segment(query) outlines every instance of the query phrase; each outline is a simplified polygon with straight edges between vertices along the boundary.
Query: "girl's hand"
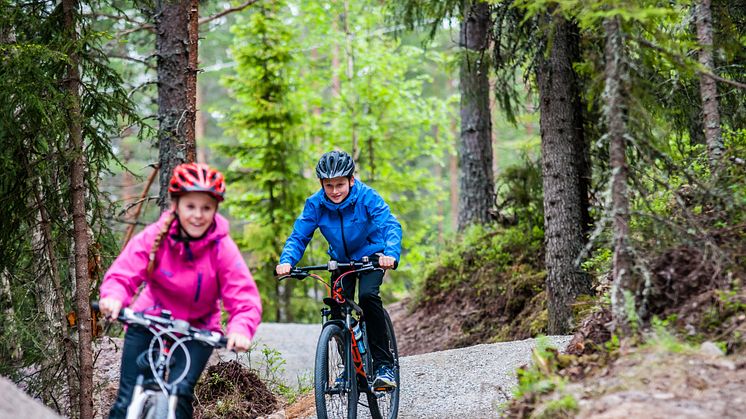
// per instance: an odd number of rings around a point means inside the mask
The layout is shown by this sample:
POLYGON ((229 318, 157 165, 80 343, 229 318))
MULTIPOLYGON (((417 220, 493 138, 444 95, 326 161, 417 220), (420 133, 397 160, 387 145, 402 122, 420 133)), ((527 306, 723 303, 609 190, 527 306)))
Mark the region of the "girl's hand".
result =
POLYGON ((120 311, 122 307, 122 302, 116 299, 112 298, 104 298, 99 301, 99 311, 107 317, 113 319, 117 319, 120 311))
POLYGON ((235 332, 228 334, 228 340, 226 348, 228 350, 233 350, 236 352, 244 352, 248 350, 251 343, 251 339, 247 336, 235 332))
POLYGON ((378 262, 380 267, 384 269, 390 269, 394 267, 395 262, 395 258, 393 257, 382 255, 381 257, 380 255, 378 262))

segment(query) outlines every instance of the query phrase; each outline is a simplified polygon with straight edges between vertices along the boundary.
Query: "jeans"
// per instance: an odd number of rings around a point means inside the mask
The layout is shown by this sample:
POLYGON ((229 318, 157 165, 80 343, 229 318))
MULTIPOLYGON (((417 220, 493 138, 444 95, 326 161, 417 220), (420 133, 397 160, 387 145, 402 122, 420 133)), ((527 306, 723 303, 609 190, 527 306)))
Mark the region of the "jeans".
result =
MULTIPOLYGON (((149 330, 139 326, 129 326, 124 339, 121 364, 119 388, 117 398, 109 413, 109 419, 116 419, 125 418, 128 407, 130 403, 138 375, 143 374, 145 379, 152 378, 152 373, 149 368, 145 372, 139 369, 136 361, 139 355, 147 350, 153 335, 149 330)), ((194 387, 206 365, 213 350, 211 346, 195 341, 190 341, 185 344, 191 356, 191 362, 189 370, 183 381, 179 384, 177 392, 179 396, 176 411, 176 419, 191 419, 193 414, 193 408, 192 404, 194 387)), ((173 357, 173 365, 170 369, 169 382, 179 377, 184 370, 185 358, 183 350, 174 348, 173 357)))
MULTIPOLYGON (((384 310, 380 296, 380 287, 383 280, 384 272, 380 270, 375 270, 345 276, 342 280, 343 292, 345 299, 353 299, 355 292, 357 279, 359 278, 358 303, 364 313, 365 322, 367 329, 368 340, 373 360, 373 373, 382 365, 393 367, 393 356, 389 348, 389 341, 386 329, 386 324, 384 310)), ((331 318, 342 318, 340 307, 335 305, 332 309, 331 318)), ((332 276, 332 281, 336 280, 343 272, 335 272, 332 276)))

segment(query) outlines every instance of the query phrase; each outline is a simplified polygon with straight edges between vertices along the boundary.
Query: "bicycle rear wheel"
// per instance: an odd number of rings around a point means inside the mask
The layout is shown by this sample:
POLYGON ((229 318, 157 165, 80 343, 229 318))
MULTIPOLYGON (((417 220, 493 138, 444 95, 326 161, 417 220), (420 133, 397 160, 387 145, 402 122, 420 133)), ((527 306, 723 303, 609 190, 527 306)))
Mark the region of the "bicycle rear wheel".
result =
POLYGON ((315 399, 317 418, 322 419, 331 419, 356 418, 357 414, 358 388, 356 382, 350 379, 350 375, 355 373, 351 360, 345 360, 345 344, 344 331, 336 324, 328 324, 322 329, 317 346, 315 358, 314 381, 315 399), (345 364, 352 366, 345 372, 345 364), (341 382, 337 382, 337 377, 342 377, 341 382))
POLYGON ((396 388, 382 391, 375 391, 367 394, 368 402, 373 419, 396 419, 398 415, 399 400, 401 383, 400 378, 400 373, 398 351, 393 325, 388 313, 384 310, 386 325, 386 329, 389 339, 389 348, 392 354, 394 363, 393 371, 396 383, 396 388))

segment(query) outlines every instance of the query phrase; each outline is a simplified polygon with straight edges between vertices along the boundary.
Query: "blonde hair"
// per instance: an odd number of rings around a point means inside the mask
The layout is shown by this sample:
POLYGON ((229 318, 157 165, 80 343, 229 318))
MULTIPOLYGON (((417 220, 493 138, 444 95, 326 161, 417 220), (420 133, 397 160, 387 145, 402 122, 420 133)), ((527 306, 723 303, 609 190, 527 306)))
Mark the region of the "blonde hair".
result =
POLYGON ((170 215, 166 219, 164 223, 161 227, 161 229, 156 237, 149 254, 149 260, 147 268, 147 273, 151 274, 155 267, 155 255, 162 242, 163 238, 169 231, 171 225, 176 218, 176 211, 171 211, 170 215))

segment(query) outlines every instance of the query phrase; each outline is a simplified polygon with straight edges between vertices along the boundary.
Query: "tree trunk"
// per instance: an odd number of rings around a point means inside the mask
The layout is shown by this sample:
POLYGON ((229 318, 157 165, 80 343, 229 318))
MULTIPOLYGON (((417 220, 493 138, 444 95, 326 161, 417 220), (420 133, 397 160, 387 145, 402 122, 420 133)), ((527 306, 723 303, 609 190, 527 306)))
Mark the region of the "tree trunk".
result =
MULTIPOLYGON (((458 227, 459 207, 459 184, 458 155, 449 153, 449 191, 450 213, 450 223, 451 231, 456 232, 458 227)), ((452 118, 451 123, 451 131, 453 134, 454 142, 459 141, 459 137, 457 129, 457 123, 456 118, 452 118)), ((454 144, 454 150, 457 149, 458 145, 454 144)))
POLYGON ((540 97, 540 116, 544 202, 545 243, 546 247, 545 260, 547 271, 546 287, 548 296, 548 333, 553 334, 566 334, 572 330, 573 317, 571 307, 578 295, 591 293, 591 281, 589 276, 578 267, 576 260, 584 248, 585 241, 584 232, 586 223, 588 200, 584 166, 586 161, 585 152, 581 103, 577 77, 572 66, 579 56, 578 44, 579 38, 577 26, 560 16, 555 16, 552 22, 546 21, 548 28, 545 38, 550 46, 548 53, 540 49, 536 71, 540 97))
POLYGON ((0 271, 0 307, 3 307, 2 313, 3 317, 3 325, 5 329, 3 332, 4 349, 10 354, 10 359, 14 361, 22 360, 23 354, 23 348, 21 347, 18 332, 18 325, 13 304, 13 295, 11 285, 9 278, 10 275, 6 267, 0 271))
MULTIPOLYGON (((720 119, 716 80, 704 74, 700 74, 700 94, 703 108, 704 132, 709 156, 710 164, 713 169, 717 168, 724 150, 724 146, 721 134, 720 119)), ((697 36, 700 47, 699 56, 699 62, 705 70, 714 73, 715 69, 713 55, 713 35, 711 9, 711 0, 697 0, 696 5, 696 16, 697 36)))
POLYGON ((468 2, 461 24, 459 38, 463 53, 460 65, 460 89, 461 141, 459 146, 460 184, 458 230, 462 231, 470 224, 486 224, 490 219, 495 199, 493 165, 492 166, 491 119, 489 101, 489 59, 487 51, 489 45, 490 17, 490 7, 488 3, 480 2, 472 3, 468 2))
POLYGON ((198 0, 182 1, 159 1, 155 13, 158 90, 160 186, 159 200, 162 210, 169 208, 168 191, 168 183, 174 167, 184 162, 194 162, 196 157, 195 128, 196 90, 196 78, 198 67, 198 23, 199 17, 198 0))
POLYGON ((626 160, 626 142, 627 130, 625 117, 626 105, 626 86, 627 74, 624 50, 619 18, 615 17, 604 20, 606 36, 605 57, 605 76, 604 109, 609 138, 609 152, 611 176, 611 190, 613 225, 613 242, 614 246, 613 263, 613 280, 611 296, 612 311, 616 328, 625 336, 631 335, 630 315, 635 315, 627 312, 628 298, 634 298, 637 289, 631 272, 632 260, 628 244, 629 228, 629 208, 627 186, 628 168, 626 160))
MULTIPOLYGON (((51 365, 62 358, 68 386, 69 402, 62 406, 61 411, 69 410, 71 414, 74 406, 73 399, 77 393, 78 384, 75 372, 77 368, 75 360, 75 347, 69 335, 65 310, 65 295, 62 285, 58 265, 58 259, 54 249, 51 222, 42 193, 43 187, 38 177, 33 188, 32 195, 34 205, 38 210, 38 219, 36 219, 31 240, 33 251, 37 259, 35 266, 37 270, 37 302, 45 316, 43 320, 47 331, 46 336, 51 339, 51 344, 56 352, 48 354, 42 362, 42 368, 43 374, 52 369, 51 365)), ((55 383, 60 379, 55 375, 42 378, 43 383, 55 383)), ((49 397, 43 396, 44 401, 49 401, 49 397)), ((55 391, 51 393, 54 398, 55 391)))
POLYGON ((196 111, 195 118, 195 136, 196 162, 208 164, 208 157, 206 145, 200 143, 205 140, 206 123, 205 112, 201 110, 203 105, 203 95, 202 88, 197 84, 195 99, 195 107, 196 111))
POLYGON ((69 98, 68 103, 68 127, 73 159, 70 176, 73 220, 73 238, 75 245, 75 282, 78 335, 79 385, 78 401, 79 417, 85 419, 93 417, 93 366, 91 340, 90 284, 88 273, 88 227, 86 218, 85 199, 85 155, 82 132, 82 120, 80 98, 79 56, 76 50, 77 32, 77 0, 63 0, 62 5, 65 28, 72 49, 68 55, 70 64, 65 85, 69 98))

